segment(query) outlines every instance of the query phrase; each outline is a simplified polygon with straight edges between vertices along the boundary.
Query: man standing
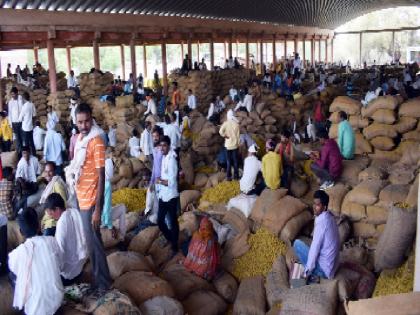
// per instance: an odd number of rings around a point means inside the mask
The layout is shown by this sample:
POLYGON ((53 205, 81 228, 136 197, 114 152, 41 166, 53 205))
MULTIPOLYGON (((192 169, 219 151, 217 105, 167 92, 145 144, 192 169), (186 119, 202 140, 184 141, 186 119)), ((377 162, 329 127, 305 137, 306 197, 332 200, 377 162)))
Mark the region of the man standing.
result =
POLYGON ((191 89, 188 90, 187 108, 191 111, 196 109, 197 105, 196 97, 193 93, 191 89))
POLYGON ((219 134, 226 140, 224 145, 227 151, 227 166, 226 175, 228 181, 232 180, 231 173, 231 168, 233 163, 234 171, 234 179, 237 180, 239 179, 238 161, 238 150, 240 139, 240 130, 239 126, 238 121, 234 115, 233 110, 229 110, 227 114, 227 119, 222 125, 220 129, 219 134))
POLYGON ((42 127, 41 129, 40 122, 36 120, 35 127, 33 130, 33 138, 36 151, 40 151, 43 150, 46 132, 42 127))
POLYGON ((254 195, 254 194, 258 195, 262 192, 263 184, 256 188, 255 183, 258 175, 261 171, 261 163, 256 156, 257 150, 256 145, 254 144, 249 147, 248 152, 248 157, 244 161, 244 166, 243 175, 240 181, 240 189, 242 193, 249 195, 254 195))
POLYGON ((74 158, 66 171, 67 184, 71 187, 76 186, 76 193, 86 239, 88 249, 90 253, 90 259, 95 287, 101 291, 109 290, 111 284, 111 280, 108 267, 100 232, 101 216, 103 205, 105 178, 105 146, 101 136, 102 131, 97 125, 93 123, 92 115, 92 111, 89 105, 82 103, 77 107, 76 114, 77 126, 80 132, 75 147, 75 154, 74 158))
POLYGON ((172 253, 173 257, 178 251, 178 245, 179 229, 177 217, 178 201, 178 196, 179 196, 177 179, 178 175, 178 165, 175 152, 171 148, 171 141, 168 136, 164 136, 161 140, 160 144, 163 157, 161 167, 161 176, 156 179, 157 188, 156 188, 159 200, 158 223, 159 228, 162 232, 165 238, 171 243, 172 253), (169 229, 165 221, 168 213, 169 225, 169 229))
POLYGON ((313 210, 315 217, 313 236, 313 238, 310 249, 305 243, 299 239, 295 241, 293 246, 295 253, 301 264, 305 265, 305 276, 307 277, 313 275, 324 278, 333 279, 338 268, 339 262, 340 240, 338 228, 334 216, 328 209, 329 197, 326 192, 319 190, 314 193, 314 199, 313 210))
POLYGON ((343 111, 339 111, 340 122, 338 128, 338 145, 340 149, 341 155, 347 160, 353 159, 355 148, 355 137, 353 129, 347 119, 347 114, 343 111))
POLYGON ((23 92, 23 103, 22 109, 19 116, 19 120, 22 121, 22 125, 23 139, 24 145, 29 147, 32 155, 35 155, 36 153, 35 147, 33 139, 33 120, 36 115, 36 111, 34 105, 30 100, 29 92, 23 92))
POLYGON ((13 169, 10 167, 6 167, 2 169, 3 177, 0 181, 0 215, 2 214, 6 216, 6 217, 10 219, 14 219, 14 215, 12 203, 13 191, 14 187, 13 182, 13 169))
POLYGON ((44 147, 44 157, 45 161, 50 162, 54 162, 56 166, 56 173, 61 176, 63 173, 63 152, 65 152, 66 148, 63 138, 59 133, 55 131, 55 125, 52 121, 48 121, 47 126, 47 133, 45 138, 44 147))
POLYGON ((21 96, 18 95, 18 90, 15 86, 11 90, 11 98, 8 103, 8 114, 9 124, 12 128, 16 141, 16 149, 20 157, 22 149, 23 134, 22 129, 22 121, 20 118, 20 114, 22 110, 23 105, 21 96))
POLYGON ((151 166, 153 162, 153 142, 151 132, 151 123, 150 121, 146 121, 144 127, 144 129, 141 135, 140 142, 140 146, 141 152, 145 155, 151 166))

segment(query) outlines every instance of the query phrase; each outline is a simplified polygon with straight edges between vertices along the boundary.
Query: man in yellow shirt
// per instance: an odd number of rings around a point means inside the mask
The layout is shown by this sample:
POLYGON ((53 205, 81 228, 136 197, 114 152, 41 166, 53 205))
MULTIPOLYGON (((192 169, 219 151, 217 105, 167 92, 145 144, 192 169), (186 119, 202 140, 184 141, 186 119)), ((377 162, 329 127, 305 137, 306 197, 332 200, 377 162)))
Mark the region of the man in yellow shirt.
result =
POLYGON ((229 110, 227 114, 227 119, 222 125, 218 133, 226 140, 224 145, 227 151, 227 165, 226 172, 228 182, 232 179, 231 175, 231 171, 232 163, 234 168, 234 179, 239 181, 238 156, 238 151, 240 140, 240 129, 238 121, 234 115, 233 110, 229 110))
MULTIPOLYGON (((68 199, 67 188, 65 183, 61 177, 56 175, 56 166, 54 162, 46 162, 44 173, 44 177, 48 184, 45 189, 42 195, 40 200, 40 204, 44 204, 49 195, 53 193, 58 193, 62 198, 65 202, 68 199)), ((42 219, 41 223, 41 227, 44 236, 54 236, 57 224, 57 220, 53 218, 47 213, 45 213, 42 219)))
POLYGON ((4 111, 0 113, 1 118, 0 129, 0 138, 1 148, 2 152, 9 152, 11 147, 13 134, 11 126, 9 124, 7 117, 7 113, 4 111))
POLYGON ((273 140, 269 139, 266 143, 266 149, 267 153, 262 160, 262 172, 265 183, 267 187, 273 190, 278 189, 280 185, 280 179, 282 175, 282 163, 281 156, 274 152, 275 144, 273 140))

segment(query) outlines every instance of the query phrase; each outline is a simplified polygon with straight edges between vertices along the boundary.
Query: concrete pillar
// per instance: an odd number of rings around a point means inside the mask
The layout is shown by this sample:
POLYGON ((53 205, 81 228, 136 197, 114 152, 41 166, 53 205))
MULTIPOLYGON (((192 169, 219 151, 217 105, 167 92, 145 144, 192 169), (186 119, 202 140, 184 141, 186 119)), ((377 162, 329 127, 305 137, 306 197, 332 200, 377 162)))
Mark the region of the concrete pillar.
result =
POLYGON ((100 70, 100 61, 99 48, 99 44, 97 40, 94 40, 93 43, 93 51, 94 67, 95 69, 100 70))
POLYGON ((306 64, 306 42, 304 38, 303 41, 303 55, 302 57, 303 63, 304 68, 306 64))
POLYGON ((224 41, 223 45, 224 43, 224 57, 225 61, 227 58, 227 54, 226 47, 227 49, 226 45, 226 41, 224 41))
POLYGON ((295 54, 298 53, 298 40, 296 39, 294 39, 294 50, 295 54))
POLYGON ((182 40, 181 45, 181 64, 182 64, 184 57, 184 43, 182 40))
POLYGON ((125 63, 125 56, 124 45, 120 45, 120 56, 121 60, 122 74, 122 78, 125 82, 126 78, 125 63))
POLYGON ((396 51, 395 46, 395 31, 393 31, 392 34, 392 61, 395 61, 395 55, 396 51))
POLYGON ((260 44, 260 59, 261 73, 263 70, 264 59, 263 46, 263 42, 261 39, 260 44))
POLYGON ((210 44, 209 42, 210 50, 210 69, 213 70, 214 70, 214 63, 215 59, 214 52, 214 43, 213 39, 210 39, 210 44))
POLYGON ((328 39, 326 39, 325 42, 325 62, 328 63, 328 39))
POLYGON ((250 67, 249 56, 249 40, 247 37, 246 42, 245 51, 246 49, 245 55, 246 53, 245 60, 245 67, 248 69, 250 67))
POLYGON ((265 63, 268 63, 268 44, 269 43, 265 42, 265 63))
POLYGON ((314 65, 315 63, 314 53, 315 49, 315 43, 313 37, 311 40, 311 64, 314 65))
POLYGON ((232 46, 232 37, 229 38, 228 47, 228 57, 229 59, 232 55, 233 57, 232 46))
POLYGON ((147 69, 147 54, 146 45, 143 45, 143 60, 144 76, 144 81, 145 83, 148 74, 147 69))
POLYGON ((285 39, 284 42, 284 53, 283 51, 284 55, 284 58, 286 61, 287 57, 287 39, 285 39))
POLYGON ((136 51, 135 42, 136 41, 132 40, 130 42, 130 48, 131 66, 131 71, 133 79, 133 94, 136 94, 137 90, 136 84, 137 80, 136 57, 136 51))
POLYGON ((321 56, 321 38, 318 42, 318 61, 320 62, 322 61, 321 56))
POLYGON ((72 47, 68 46, 66 48, 66 52, 67 64, 68 72, 69 74, 72 69, 71 56, 71 48, 72 47))
POLYGON ((197 61, 200 62, 200 45, 198 41, 197 44, 197 61))
POLYGON ((236 57, 240 56, 239 55, 239 44, 237 40, 236 42, 236 57))
POLYGON ((56 68, 54 52, 54 46, 53 42, 51 39, 47 40, 47 45, 48 63, 48 67, 50 86, 50 92, 53 93, 57 92, 57 85, 56 68))
POLYGON ((331 62, 334 62, 334 36, 331 40, 331 62))
POLYGON ((359 65, 362 65, 362 39, 363 41, 362 36, 362 32, 360 32, 359 35, 359 65))
POLYGON ((161 44, 162 56, 162 69, 163 85, 163 89, 164 95, 168 95, 168 86, 167 67, 167 59, 166 48, 166 44, 165 42, 161 44))
POLYGON ((277 66, 277 62, 276 49, 276 39, 274 35, 272 44, 272 48, 273 62, 272 60, 273 66, 273 70, 275 71, 277 66))
POLYGON ((38 47, 34 47, 33 51, 34 53, 34 60, 35 64, 40 62, 39 61, 38 47))

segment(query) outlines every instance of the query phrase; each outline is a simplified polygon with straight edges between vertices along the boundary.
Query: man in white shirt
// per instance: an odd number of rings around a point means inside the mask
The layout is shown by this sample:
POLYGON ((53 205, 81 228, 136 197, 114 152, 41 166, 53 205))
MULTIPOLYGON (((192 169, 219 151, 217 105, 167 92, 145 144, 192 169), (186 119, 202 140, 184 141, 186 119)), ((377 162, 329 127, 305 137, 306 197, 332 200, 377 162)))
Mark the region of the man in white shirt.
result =
POLYGON ((196 97, 193 93, 191 89, 190 90, 189 88, 188 93, 187 105, 190 111, 195 110, 197 106, 196 101, 196 97))
POLYGON ((300 71, 302 67, 302 62, 298 53, 295 53, 295 60, 294 58, 293 63, 294 75, 295 73, 298 77, 300 75, 300 71))
POLYGON ((233 83, 229 91, 229 95, 232 101, 238 101, 239 97, 238 96, 238 91, 234 86, 234 85, 233 83))
POLYGON ((73 89, 77 88, 78 82, 77 83, 77 78, 75 77, 74 72, 75 71, 71 70, 67 80, 67 85, 68 89, 73 89))
POLYGON ((178 188, 178 165, 175 152, 171 148, 171 139, 165 135, 161 140, 161 149, 163 156, 161 167, 161 173, 160 177, 156 179, 156 189, 159 200, 158 223, 159 228, 163 234, 167 241, 171 243, 172 257, 178 252, 179 227, 177 218, 178 200, 179 195, 178 188), (165 221, 166 214, 169 214, 168 218, 169 220, 169 228, 165 221))
POLYGON ((17 166, 16 175, 16 182, 21 188, 22 197, 26 197, 33 194, 37 192, 38 189, 37 178, 41 173, 39 164, 38 159, 30 154, 30 150, 26 145, 22 149, 22 156, 17 166))
POLYGON ((47 106, 47 121, 51 121, 55 124, 57 124, 59 123, 59 119, 57 114, 54 110, 53 112, 52 106, 47 106))
POLYGON ((128 143, 131 157, 139 158, 140 156, 140 140, 138 131, 135 129, 134 129, 132 134, 133 136, 129 139, 129 143, 128 143))
POLYGON ((240 181, 240 190, 245 194, 249 195, 260 194, 262 190, 261 187, 256 188, 255 183, 258 175, 261 171, 261 163, 256 156, 257 150, 256 145, 254 144, 249 147, 248 152, 248 157, 244 159, 244 164, 243 175, 240 181))
POLYGON ((143 154, 144 154, 152 167, 153 164, 153 140, 151 134, 151 128, 152 126, 150 121, 146 121, 145 124, 144 129, 141 135, 140 142, 140 148, 143 154))
POLYGON ((43 149, 45 136, 46 135, 46 131, 40 127, 40 122, 38 121, 36 121, 34 130, 33 131, 33 139, 36 151, 40 151, 43 149))
POLYGON ((61 305, 64 295, 64 291, 60 275, 60 271, 62 264, 61 252, 55 238, 47 236, 37 236, 39 229, 39 222, 37 212, 32 208, 27 208, 20 213, 17 219, 21 233, 27 239, 24 243, 20 245, 10 253, 8 262, 11 281, 15 280, 14 291, 13 307, 24 311, 25 315, 55 314, 61 305))
POLYGON ((60 176, 63 174, 63 152, 65 152, 66 148, 63 138, 59 132, 55 131, 55 124, 51 121, 47 121, 47 131, 44 144, 44 157, 45 161, 50 162, 54 162, 56 165, 56 174, 60 176))
POLYGON ((171 141, 171 149, 175 151, 175 153, 180 146, 181 135, 179 127, 177 123, 176 122, 177 117, 175 113, 172 113, 170 116, 169 114, 165 116, 165 125, 163 126, 164 134, 164 135, 169 137, 171 141))
POLYGON ((72 285, 81 274, 88 255, 88 251, 86 245, 86 240, 81 217, 79 211, 71 208, 66 210, 65 206, 65 202, 58 193, 52 193, 47 198, 44 205, 44 209, 48 215, 57 221, 55 237, 59 248, 62 262, 60 268, 63 284, 66 286, 72 285))
POLYGON ((114 148, 116 145, 117 140, 116 137, 116 130, 117 126, 115 123, 109 128, 108 135, 108 139, 109 143, 108 143, 110 147, 114 148))
POLYGON ((24 103, 21 111, 19 116, 19 120, 22 121, 23 142, 25 146, 29 146, 30 150, 31 150, 31 154, 35 155, 36 153, 33 138, 33 120, 36 116, 36 112, 34 104, 30 101, 30 97, 28 92, 24 92, 22 98, 24 103))
POLYGON ((11 98, 8 103, 8 118, 10 126, 12 127, 16 142, 15 143, 18 154, 21 154, 23 139, 22 122, 19 117, 22 110, 23 104, 21 96, 18 95, 18 90, 16 87, 12 87, 11 92, 11 98))
POLYGON ((246 110, 249 114, 252 110, 253 96, 252 97, 251 90, 248 90, 248 92, 245 96, 243 102, 241 101, 240 100, 234 110, 235 111, 241 110, 244 111, 246 110))
POLYGON ((144 116, 146 116, 150 114, 153 115, 157 115, 157 109, 156 104, 152 96, 148 95, 146 96, 147 106, 147 110, 144 114, 144 116))
POLYGON ((232 56, 230 56, 228 62, 228 67, 229 69, 233 69, 235 65, 235 63, 232 56))
POLYGON ((70 107, 69 105, 70 110, 70 114, 71 122, 73 126, 76 126, 76 115, 77 103, 77 99, 73 97, 73 98, 70 99, 70 107))

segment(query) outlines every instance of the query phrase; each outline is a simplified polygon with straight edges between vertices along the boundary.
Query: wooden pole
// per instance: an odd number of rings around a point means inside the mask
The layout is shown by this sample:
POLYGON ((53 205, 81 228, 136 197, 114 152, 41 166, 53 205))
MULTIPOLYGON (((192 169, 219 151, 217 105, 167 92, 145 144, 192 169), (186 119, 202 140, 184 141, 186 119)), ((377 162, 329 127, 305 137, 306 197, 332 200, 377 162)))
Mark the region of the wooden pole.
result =
POLYGON ((135 41, 132 39, 130 42, 130 48, 131 66, 131 70, 133 81, 133 94, 136 94, 137 90, 136 81, 137 83, 137 76, 136 57, 136 52, 135 41))
POLYGON ((248 36, 246 40, 246 45, 245 50, 246 50, 245 54, 246 52, 245 61, 245 66, 247 69, 251 66, 248 65, 250 65, 249 58, 249 41, 248 36))
POLYGON ((71 56, 71 48, 72 47, 68 46, 66 48, 66 52, 67 64, 68 72, 69 74, 72 69, 71 56))
POLYGON ((99 45, 97 40, 94 40, 93 43, 93 51, 94 67, 95 69, 100 70, 100 60, 99 49, 99 45))
POLYGON ((143 45, 143 60, 144 76, 144 81, 145 81, 148 75, 147 68, 147 54, 146 45, 143 45))
POLYGON ((121 44, 120 47, 120 56, 121 60, 122 74, 122 78, 125 82, 126 78, 125 63, 125 56, 124 45, 121 44))
POLYGON ((166 43, 165 42, 161 44, 162 56, 162 69, 163 85, 163 89, 164 95, 167 95, 168 90, 168 86, 167 69, 166 43))
POLYGON ((209 42, 210 50, 210 69, 213 70, 214 70, 215 57, 214 54, 214 43, 213 39, 210 39, 210 44, 209 42))
POLYGON ((54 45, 52 40, 48 38, 47 43, 48 64, 49 79, 50 83, 50 92, 52 93, 56 93, 57 91, 57 87, 56 68, 54 52, 54 45))
POLYGON ((39 58, 38 47, 34 47, 33 51, 34 53, 34 60, 35 64, 39 63, 39 58))

